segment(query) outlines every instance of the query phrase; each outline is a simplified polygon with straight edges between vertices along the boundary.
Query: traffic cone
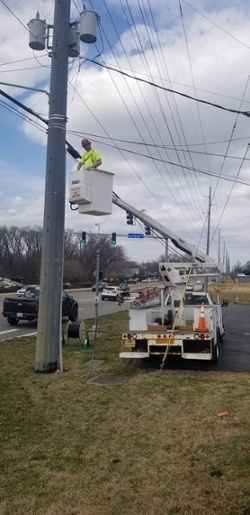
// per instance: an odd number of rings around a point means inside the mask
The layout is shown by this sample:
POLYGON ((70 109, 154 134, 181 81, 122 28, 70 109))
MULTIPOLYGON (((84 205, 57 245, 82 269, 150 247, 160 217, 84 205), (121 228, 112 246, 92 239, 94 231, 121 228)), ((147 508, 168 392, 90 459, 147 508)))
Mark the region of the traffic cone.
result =
POLYGON ((199 327, 195 328, 195 331, 208 331, 208 328, 206 327, 205 316, 204 303, 202 303, 201 306, 200 313, 199 317, 198 326, 199 327))

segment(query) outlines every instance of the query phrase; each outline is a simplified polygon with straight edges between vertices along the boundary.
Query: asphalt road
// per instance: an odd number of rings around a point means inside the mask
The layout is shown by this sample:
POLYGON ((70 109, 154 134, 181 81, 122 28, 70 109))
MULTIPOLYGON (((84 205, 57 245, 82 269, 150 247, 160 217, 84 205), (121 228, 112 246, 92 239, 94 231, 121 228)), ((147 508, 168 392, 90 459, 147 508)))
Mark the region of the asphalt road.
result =
MULTIPOLYGON (((26 321, 20 321, 17 326, 10 326, 7 321, 7 318, 2 316, 2 311, 3 301, 6 296, 15 296, 15 294, 0 294, 0 342, 7 339, 31 335, 36 335, 37 329, 37 322, 35 321, 30 322, 26 321)), ((78 321, 96 317, 95 316, 95 305, 94 303, 95 295, 92 291, 82 290, 76 290, 78 291, 68 292, 68 293, 73 295, 78 302, 79 306, 79 312, 78 321)), ((125 303, 120 306, 118 306, 117 302, 111 301, 103 301, 100 299, 98 306, 98 315, 101 316, 110 314, 119 311, 128 309, 128 304, 125 303)))
MULTIPOLYGON (((218 363, 214 363, 205 361, 186 360, 174 357, 168 357, 166 361, 165 368, 175 370, 192 370, 215 371, 250 372, 250 304, 246 305, 232 304, 227 307, 223 307, 223 315, 226 334, 223 342, 220 346, 220 357, 218 363)), ((161 361, 160 359, 147 362, 142 360, 133 360, 133 366, 141 368, 159 368, 161 361)))
MULTIPOLYGON (((232 304, 223 308, 223 314, 226 333, 223 344, 220 345, 220 358, 218 363, 214 364, 206 362, 184 360, 168 357, 166 363, 166 367, 173 369, 194 370, 243 371, 250 372, 250 304, 246 305, 232 304)), ((5 340, 28 335, 35 335, 37 328, 37 322, 29 322, 21 321, 17 327, 10 327, 7 321, 1 314, 3 300, 6 295, 0 293, 0 342, 5 340)), ((79 321, 90 318, 94 318, 95 314, 95 307, 94 302, 95 294, 90 291, 80 291, 72 292, 79 304, 79 321)), ((119 307, 116 302, 99 300, 98 311, 99 316, 110 314, 119 311, 128 309, 128 304, 124 303, 119 307)), ((147 367, 157 367, 160 365, 134 360, 134 366, 147 367)))

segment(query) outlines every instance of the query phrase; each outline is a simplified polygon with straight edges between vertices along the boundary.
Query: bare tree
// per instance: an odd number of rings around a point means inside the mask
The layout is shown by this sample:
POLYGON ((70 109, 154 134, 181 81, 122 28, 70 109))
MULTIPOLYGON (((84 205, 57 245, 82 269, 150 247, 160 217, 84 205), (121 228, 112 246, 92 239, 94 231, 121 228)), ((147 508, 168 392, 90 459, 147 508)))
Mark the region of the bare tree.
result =
POLYGON ((125 263, 127 261, 125 251, 123 247, 111 244, 111 239, 107 236, 90 234, 87 243, 83 245, 82 249, 81 262, 83 266, 84 274, 84 280, 93 280, 93 274, 96 269, 96 260, 97 252, 99 249, 100 256, 101 270, 105 273, 108 268, 114 263, 119 262, 125 263))

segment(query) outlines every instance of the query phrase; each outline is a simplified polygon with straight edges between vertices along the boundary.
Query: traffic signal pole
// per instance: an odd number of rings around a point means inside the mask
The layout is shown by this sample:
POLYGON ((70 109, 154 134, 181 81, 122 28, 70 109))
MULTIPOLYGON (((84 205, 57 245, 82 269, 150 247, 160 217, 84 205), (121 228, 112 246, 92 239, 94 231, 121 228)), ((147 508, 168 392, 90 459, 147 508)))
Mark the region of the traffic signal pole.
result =
POLYGON ((61 342, 61 321, 62 297, 65 211, 66 170, 66 157, 65 153, 66 131, 67 97, 68 62, 70 11, 70 0, 55 0, 54 17, 54 29, 53 36, 50 91, 50 99, 48 129, 46 175, 45 196, 43 230, 43 243, 41 264, 39 310, 38 327, 36 344, 35 371, 40 372, 55 372, 58 367, 59 346, 61 342))

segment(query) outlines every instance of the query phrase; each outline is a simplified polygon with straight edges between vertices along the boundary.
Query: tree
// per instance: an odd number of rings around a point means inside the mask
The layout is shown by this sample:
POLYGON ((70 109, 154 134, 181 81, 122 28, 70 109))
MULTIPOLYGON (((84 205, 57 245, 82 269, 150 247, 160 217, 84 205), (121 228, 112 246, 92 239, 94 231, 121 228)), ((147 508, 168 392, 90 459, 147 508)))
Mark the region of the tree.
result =
POLYGON ((244 265, 244 272, 246 275, 250 275, 250 261, 246 261, 248 262, 244 265))
POLYGON ((111 237, 103 235, 89 234, 86 244, 82 245, 81 254, 81 263, 83 267, 83 280, 88 281, 93 280, 93 274, 96 269, 96 262, 97 250, 100 254, 100 259, 101 269, 105 274, 106 270, 114 263, 121 262, 126 263, 126 256, 124 248, 118 245, 111 245, 111 237))
POLYGON ((244 268, 238 260, 234 266, 233 265, 232 271, 233 275, 237 275, 239 273, 244 273, 244 268))

